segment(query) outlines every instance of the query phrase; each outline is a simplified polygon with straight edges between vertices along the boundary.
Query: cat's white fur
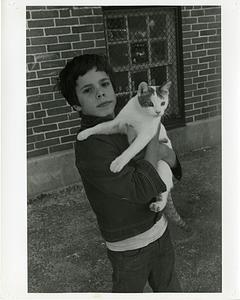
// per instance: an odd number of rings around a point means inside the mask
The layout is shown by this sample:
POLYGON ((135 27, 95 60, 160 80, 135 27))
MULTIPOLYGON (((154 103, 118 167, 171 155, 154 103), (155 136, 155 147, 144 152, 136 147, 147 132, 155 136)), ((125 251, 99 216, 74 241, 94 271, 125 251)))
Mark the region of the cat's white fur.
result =
MULTIPOLYGON (((142 107, 139 102, 140 96, 146 96, 149 90, 149 86, 144 82, 141 82, 138 88, 138 93, 133 97, 129 101, 116 117, 116 118, 110 121, 99 124, 94 127, 85 130, 79 133, 77 137, 78 140, 83 140, 94 134, 106 134, 123 133, 127 134, 130 145, 126 150, 111 163, 110 167, 111 171, 115 173, 120 172, 125 165, 138 153, 145 147, 157 132, 159 125, 161 126, 159 136, 159 140, 165 140, 167 145, 172 148, 171 142, 168 137, 164 125, 160 124, 162 115, 163 115, 168 104, 169 89, 172 82, 168 82, 160 88, 161 98, 157 92, 157 88, 154 86, 150 86, 152 92, 149 96, 153 106, 142 107)), ((157 171, 167 187, 167 191, 161 194, 161 201, 154 202, 150 208, 155 211, 162 210, 166 204, 169 191, 173 186, 172 173, 168 164, 161 159, 158 163, 157 171), (156 208, 154 203, 158 203, 156 208)))

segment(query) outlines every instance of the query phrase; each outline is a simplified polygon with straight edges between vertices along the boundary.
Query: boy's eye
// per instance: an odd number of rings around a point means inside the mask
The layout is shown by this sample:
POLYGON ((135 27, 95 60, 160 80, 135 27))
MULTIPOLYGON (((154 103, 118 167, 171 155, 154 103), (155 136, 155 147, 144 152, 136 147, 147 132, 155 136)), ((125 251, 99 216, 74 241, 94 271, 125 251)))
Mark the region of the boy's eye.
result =
POLYGON ((101 84, 103 85, 101 86, 106 87, 110 85, 110 82, 108 81, 106 81, 101 84))
POLYGON ((83 90, 83 93, 90 93, 91 92, 91 88, 87 88, 83 90))

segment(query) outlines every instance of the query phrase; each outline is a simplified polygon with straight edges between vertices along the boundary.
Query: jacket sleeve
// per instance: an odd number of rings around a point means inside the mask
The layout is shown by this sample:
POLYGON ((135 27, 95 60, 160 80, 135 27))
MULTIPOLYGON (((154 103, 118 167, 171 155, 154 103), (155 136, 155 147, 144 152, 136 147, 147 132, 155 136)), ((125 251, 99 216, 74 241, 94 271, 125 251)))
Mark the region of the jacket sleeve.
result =
MULTIPOLYGON (((110 165, 113 160, 123 152, 118 146, 119 143, 114 143, 111 138, 107 138, 100 135, 90 136, 86 141, 76 142, 76 164, 80 174, 84 179, 85 182, 87 182, 93 186, 100 192, 106 193, 113 198, 125 200, 136 203, 150 203, 152 199, 160 193, 166 191, 166 187, 154 167, 147 161, 143 159, 135 160, 130 161, 119 173, 112 173, 110 170, 110 165)), ((124 138, 119 135, 119 139, 124 138)))
POLYGON ((180 180, 182 177, 182 170, 181 165, 178 158, 177 153, 176 155, 176 164, 174 168, 171 168, 171 170, 173 174, 174 177, 178 180, 180 180))

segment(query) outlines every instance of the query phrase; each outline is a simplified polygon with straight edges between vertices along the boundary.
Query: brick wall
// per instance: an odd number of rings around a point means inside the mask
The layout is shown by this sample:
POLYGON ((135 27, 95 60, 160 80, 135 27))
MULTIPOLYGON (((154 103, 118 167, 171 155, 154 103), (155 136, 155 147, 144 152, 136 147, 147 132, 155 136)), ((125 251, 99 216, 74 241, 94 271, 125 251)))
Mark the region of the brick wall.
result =
POLYGON ((216 116, 221 113, 221 8, 216 6, 187 6, 182 8, 182 22, 184 73, 185 107, 185 112, 186 122, 191 122, 216 116))
POLYGON ((55 89, 56 79, 59 72, 69 59, 77 55, 94 52, 101 54, 105 53, 105 41, 103 27, 102 9, 98 7, 63 7, 55 6, 51 7, 35 6, 32 7, 28 6, 26 11, 27 25, 27 87, 27 142, 28 158, 73 148, 73 142, 75 138, 75 134, 79 127, 79 121, 78 114, 72 110, 59 92, 55 89))
MULTIPOLYGON (((27 133, 27 142, 28 158, 52 153, 73 148, 76 133, 79 127, 79 121, 78 114, 71 109, 59 92, 55 89, 56 79, 59 72, 69 59, 77 55, 91 52, 105 54, 105 42, 103 24, 102 11, 101 7, 47 6, 28 6, 26 11, 27 25, 27 133)), ((221 55, 220 16, 220 7, 187 6, 182 8, 183 44, 184 70, 185 110, 186 122, 193 122, 205 118, 209 118, 220 114, 220 97, 221 55)))

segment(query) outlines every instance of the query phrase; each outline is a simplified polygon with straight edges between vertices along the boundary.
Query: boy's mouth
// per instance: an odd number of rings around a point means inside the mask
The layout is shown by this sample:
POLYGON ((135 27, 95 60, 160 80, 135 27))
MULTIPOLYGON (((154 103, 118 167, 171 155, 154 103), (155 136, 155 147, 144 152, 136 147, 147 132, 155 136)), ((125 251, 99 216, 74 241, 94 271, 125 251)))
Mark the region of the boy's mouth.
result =
POLYGON ((113 102, 111 101, 106 101, 104 102, 103 102, 97 105, 98 109, 100 107, 104 107, 109 105, 113 102))

